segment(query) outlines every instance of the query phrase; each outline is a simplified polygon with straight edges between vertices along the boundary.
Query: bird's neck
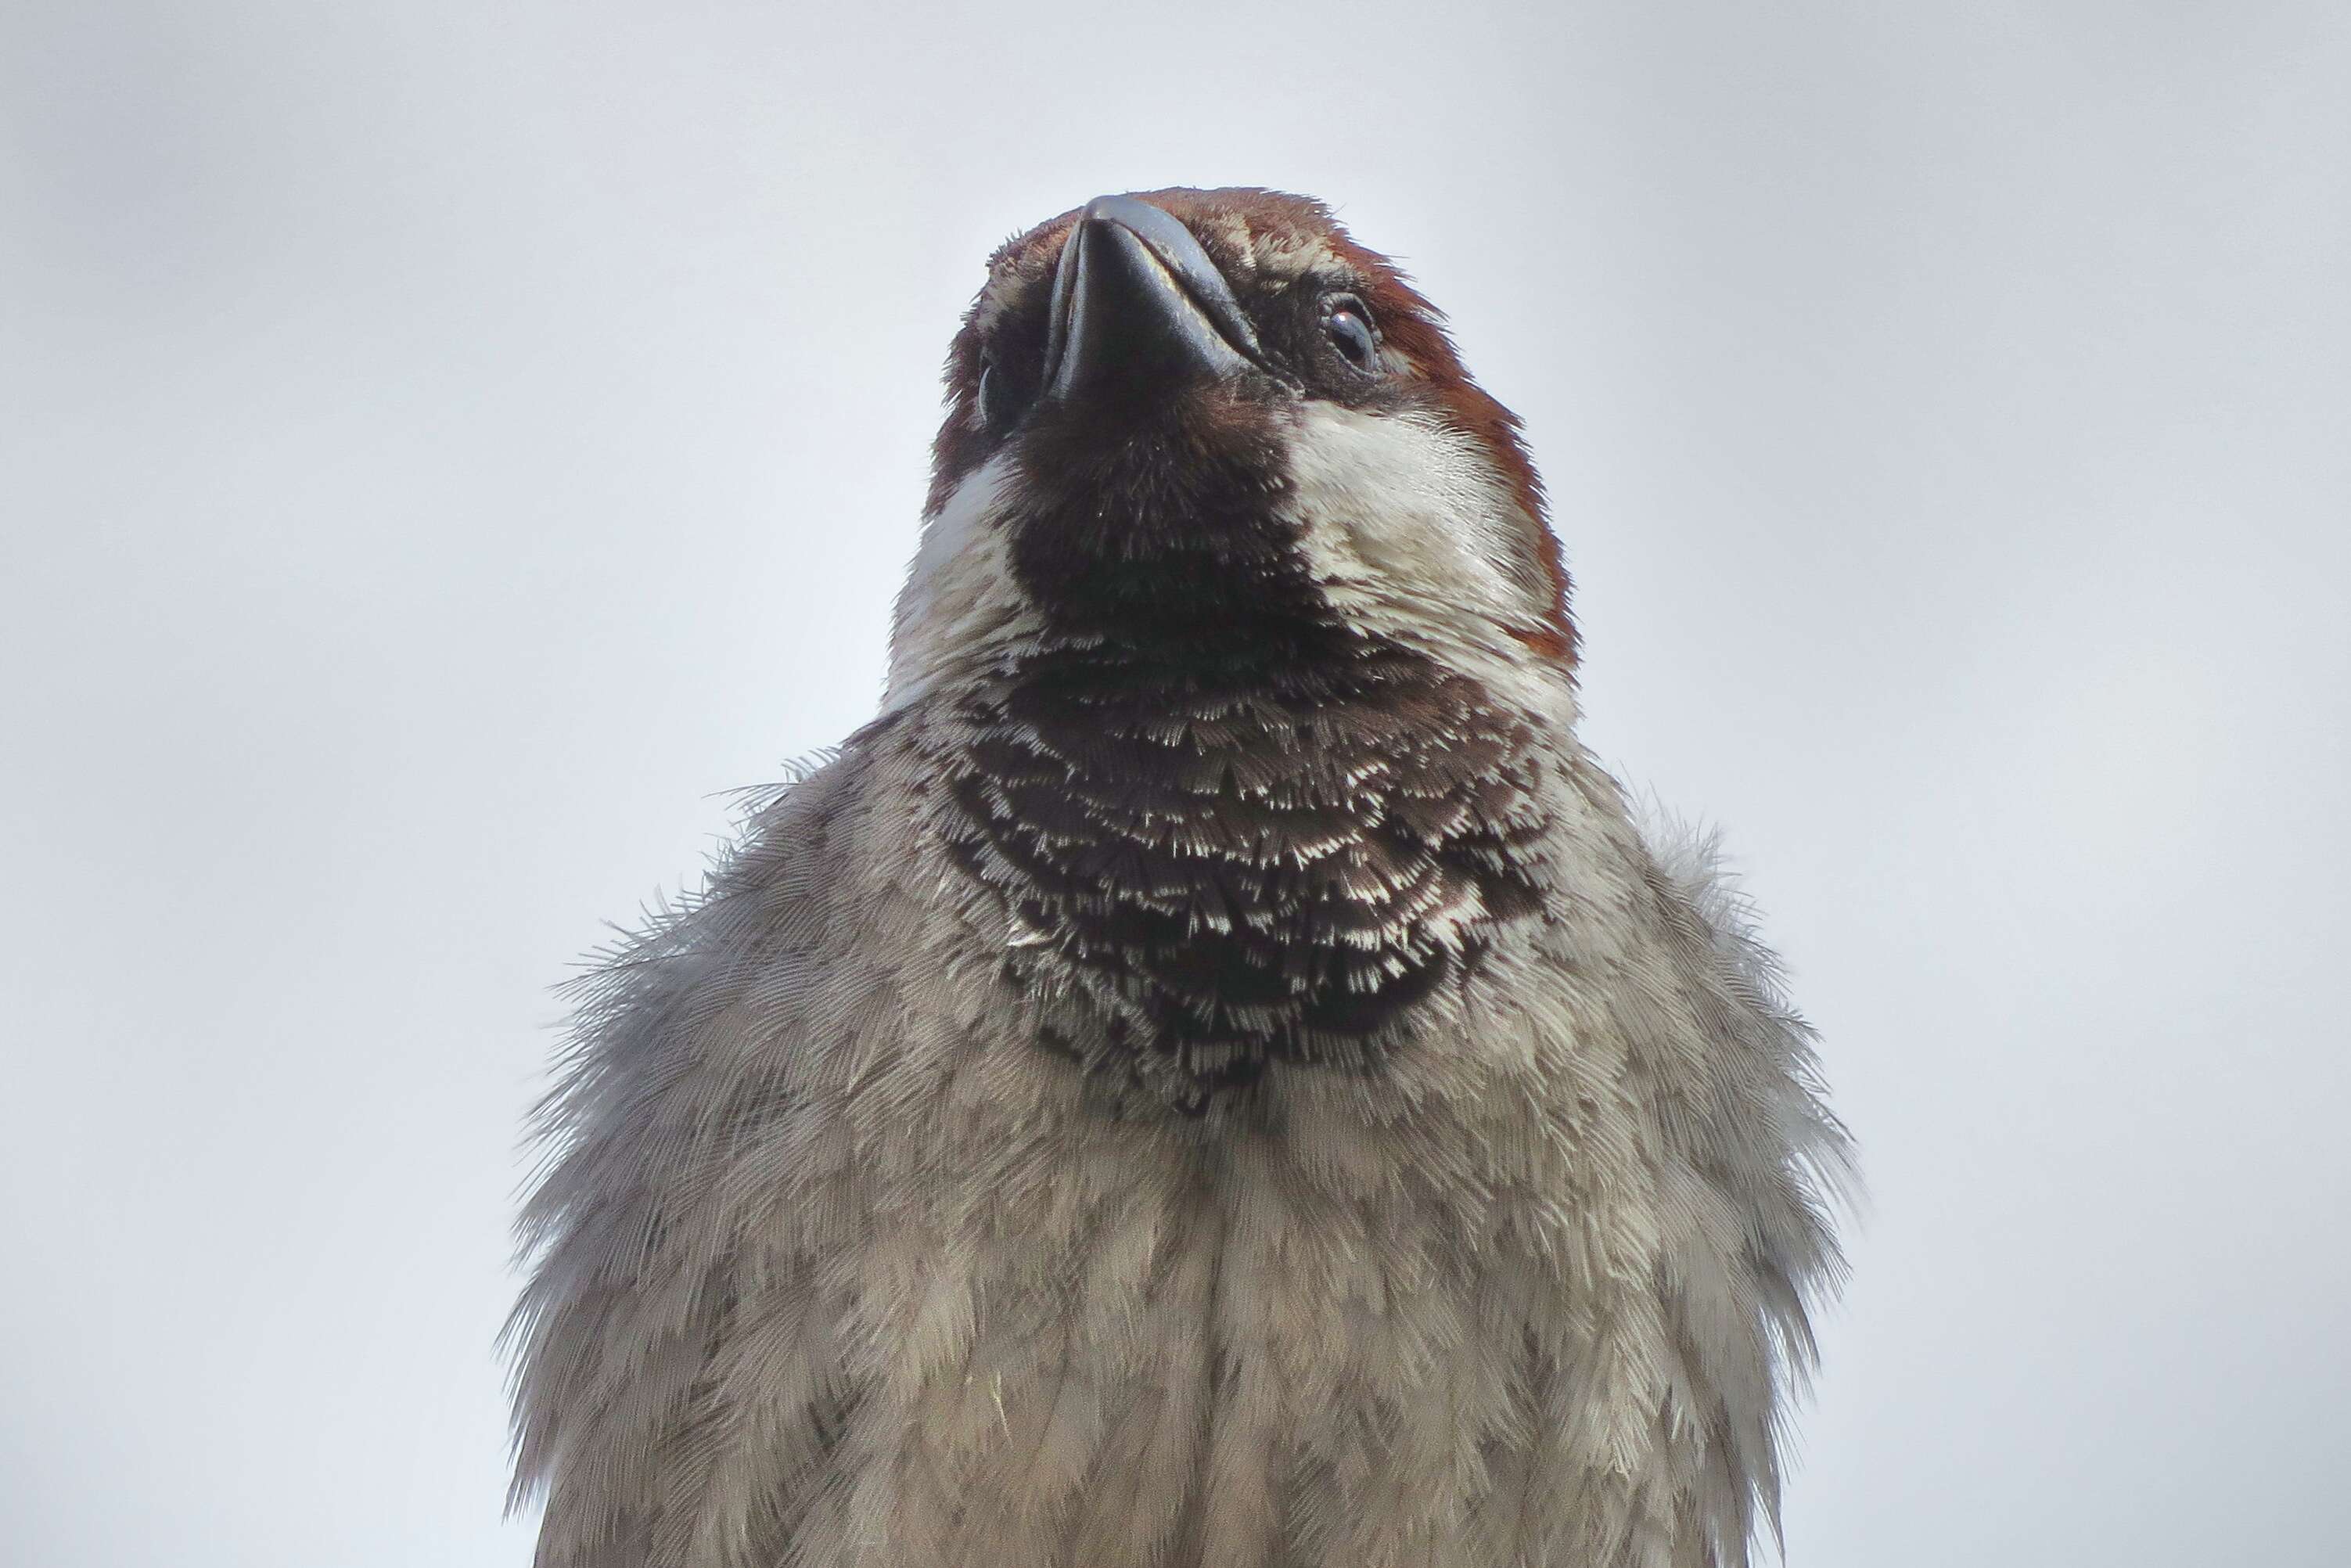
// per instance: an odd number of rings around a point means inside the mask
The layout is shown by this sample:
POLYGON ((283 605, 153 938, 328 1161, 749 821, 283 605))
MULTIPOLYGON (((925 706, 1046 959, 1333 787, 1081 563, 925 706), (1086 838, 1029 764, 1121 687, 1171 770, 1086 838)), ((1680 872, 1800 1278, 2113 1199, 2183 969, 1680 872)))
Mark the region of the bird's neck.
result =
POLYGON ((1275 616, 1186 643, 1156 628, 1050 641, 972 694, 962 709, 968 740, 954 765, 955 846, 967 867, 1002 895, 1027 935, 1016 956, 1049 990, 1084 1003, 1045 1040, 1187 1110, 1255 1083, 1282 1062, 1372 1070, 1408 1033, 1416 1009, 1477 963, 1497 925, 1531 916, 1536 905, 1536 725, 1421 655, 1335 626, 1275 616))

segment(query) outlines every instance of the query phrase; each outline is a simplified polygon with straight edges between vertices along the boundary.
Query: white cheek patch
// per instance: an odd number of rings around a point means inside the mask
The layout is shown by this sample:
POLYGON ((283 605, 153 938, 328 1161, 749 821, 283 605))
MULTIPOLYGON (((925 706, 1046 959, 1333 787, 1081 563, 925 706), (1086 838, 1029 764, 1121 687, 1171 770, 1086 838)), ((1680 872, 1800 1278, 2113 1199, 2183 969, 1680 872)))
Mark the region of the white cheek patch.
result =
POLYGON ((1002 453, 965 477, 935 515, 926 519, 914 561, 895 605, 885 712, 914 699, 957 663, 987 655, 1009 638, 1032 632, 1033 613, 1014 586, 999 520, 1012 468, 1009 456, 1002 453))
POLYGON ((1335 606, 1364 627, 1437 650, 1504 660, 1514 669, 1525 666, 1524 650, 1509 633, 1541 630, 1550 608, 1536 585, 1540 564, 1527 559, 1527 541, 1537 527, 1473 441, 1426 414, 1371 414, 1320 402, 1306 405, 1291 441, 1292 503, 1311 568, 1335 606))

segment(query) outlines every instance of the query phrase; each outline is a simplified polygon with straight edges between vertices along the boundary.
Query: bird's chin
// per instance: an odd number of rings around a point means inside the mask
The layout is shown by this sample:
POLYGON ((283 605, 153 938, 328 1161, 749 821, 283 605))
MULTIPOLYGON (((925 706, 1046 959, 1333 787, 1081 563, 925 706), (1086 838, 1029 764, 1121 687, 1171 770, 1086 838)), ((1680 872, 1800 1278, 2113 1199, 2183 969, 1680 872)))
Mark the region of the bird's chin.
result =
POLYGON ((1092 632, 1192 637, 1260 622, 1282 622, 1322 613, 1289 510, 1289 441, 1297 415, 1285 392, 1237 377, 1190 388, 1123 418, 1098 405, 1048 415, 1022 435, 1006 499, 1010 565, 1022 588, 1053 624, 1092 632))

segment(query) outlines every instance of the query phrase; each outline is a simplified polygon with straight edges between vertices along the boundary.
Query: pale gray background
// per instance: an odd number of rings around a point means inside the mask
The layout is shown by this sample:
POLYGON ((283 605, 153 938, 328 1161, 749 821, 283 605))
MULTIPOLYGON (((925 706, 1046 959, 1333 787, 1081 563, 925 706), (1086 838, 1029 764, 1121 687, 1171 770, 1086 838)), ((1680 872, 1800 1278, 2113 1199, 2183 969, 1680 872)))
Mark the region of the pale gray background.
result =
POLYGON ((1814 1019, 1876 1195, 1788 1509, 1798 1566, 2337 1564, 2346 1478, 2346 796, 2351 479, 2351 9, 2336 4, 1197 5, 1116 19, 1071 5, 921 10, 701 4, 16 4, 0 23, 0 842, 5 1284, 0 1304, 0 1559, 32 1565, 519 1565, 528 1528, 502 1522, 501 1321, 515 1132, 559 1017, 547 987, 617 918, 691 873, 740 787, 850 730, 876 700, 888 601, 914 540, 942 349, 995 241, 1097 192, 1167 183, 1264 182, 1324 194, 1447 306, 1485 383, 1526 416, 1579 582, 1592 738, 1632 779, 1725 824, 1814 1019))

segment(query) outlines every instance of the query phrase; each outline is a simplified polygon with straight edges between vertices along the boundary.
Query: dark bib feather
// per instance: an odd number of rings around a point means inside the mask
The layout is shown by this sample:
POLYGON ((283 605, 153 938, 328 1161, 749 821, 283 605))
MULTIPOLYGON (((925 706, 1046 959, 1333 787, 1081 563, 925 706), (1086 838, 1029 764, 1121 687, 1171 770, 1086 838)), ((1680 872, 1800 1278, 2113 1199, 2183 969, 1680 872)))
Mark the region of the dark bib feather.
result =
POLYGON ((956 783, 965 862, 1004 894, 1035 941, 1014 950, 1013 968, 1028 987, 1069 980, 1100 1021, 1084 1040, 1061 1030, 1046 1043, 1172 1088, 1194 1110, 1220 1090, 1255 1083, 1272 1061, 1374 1062, 1400 1017, 1477 961, 1492 924, 1535 914, 1532 726, 1493 705, 1477 685, 1401 649, 1323 628, 1179 651, 1104 639, 1036 655, 966 710, 977 733, 956 783))

